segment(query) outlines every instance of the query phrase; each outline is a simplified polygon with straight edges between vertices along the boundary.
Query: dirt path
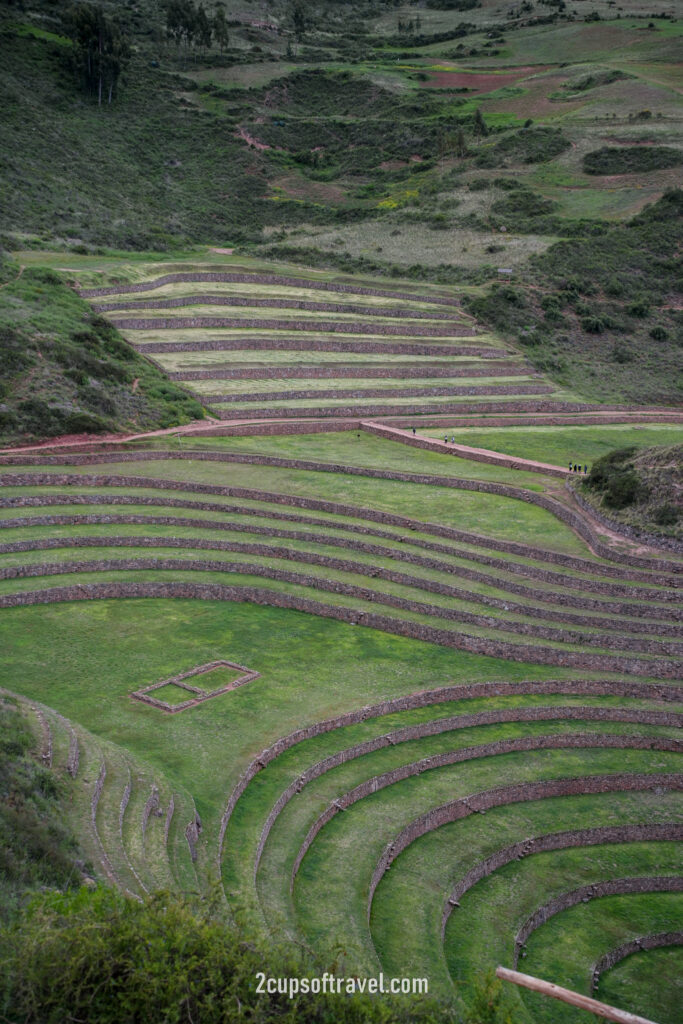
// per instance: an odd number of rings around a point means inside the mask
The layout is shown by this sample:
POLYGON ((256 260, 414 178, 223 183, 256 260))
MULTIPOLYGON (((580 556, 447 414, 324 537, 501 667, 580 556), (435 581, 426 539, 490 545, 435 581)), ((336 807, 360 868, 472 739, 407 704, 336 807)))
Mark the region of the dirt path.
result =
MULTIPOLYGON (((47 449, 66 449, 89 445, 108 445, 125 443, 157 437, 188 436, 221 436, 221 432, 227 428, 240 426, 261 427, 268 424, 309 425, 315 430, 323 424, 330 430, 341 429, 331 420, 312 417, 302 417, 298 419, 286 419, 264 416, 260 419, 247 419, 238 417, 220 420, 210 417, 181 426, 129 434, 71 434, 24 445, 17 445, 0 448, 2 454, 39 451, 47 449)), ((464 452, 485 454, 516 463, 518 468, 542 467, 530 470, 566 477, 567 472, 563 467, 516 458, 488 450, 448 444, 448 451, 453 452, 458 447, 464 452)), ((650 423, 654 414, 658 417, 654 422, 679 423, 683 418, 683 413, 675 411, 630 408, 622 411, 624 423, 634 422, 639 416, 646 417, 650 423)), ((413 437, 410 429, 396 424, 396 416, 385 420, 364 421, 396 432, 398 439, 413 437)), ((443 427, 445 432, 463 424, 455 424, 452 417, 436 422, 430 417, 421 425, 443 427)), ((613 424, 619 414, 612 411, 593 411, 586 415, 590 418, 602 415, 610 418, 605 421, 613 424)), ((491 422, 472 417, 467 426, 492 426, 491 422)), ((361 417, 339 417, 347 423, 353 420, 353 429, 361 427, 361 417)), ((583 417, 578 413, 568 425, 580 426, 583 417)), ((436 450, 443 450, 445 444, 435 439, 436 450)), ((545 421, 541 417, 533 425, 543 426, 545 421)), ((515 420, 514 425, 527 425, 522 421, 515 420)), ((404 417, 410 422, 411 417, 404 417)))
POLYGON ((1 285, 0 284, 0 289, 6 288, 10 285, 15 284, 20 279, 24 272, 25 266, 21 265, 18 273, 15 277, 1 285))
POLYGON ((236 134, 240 138, 249 145, 260 151, 268 150, 272 148, 270 145, 260 142, 248 133, 244 128, 240 126, 236 134))

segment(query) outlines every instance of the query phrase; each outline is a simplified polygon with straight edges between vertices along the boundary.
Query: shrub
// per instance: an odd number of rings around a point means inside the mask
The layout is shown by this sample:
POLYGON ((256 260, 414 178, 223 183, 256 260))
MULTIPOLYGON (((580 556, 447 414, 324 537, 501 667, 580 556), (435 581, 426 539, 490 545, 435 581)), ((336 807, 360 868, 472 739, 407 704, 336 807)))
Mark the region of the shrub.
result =
POLYGON ((609 485, 604 493, 603 499, 606 505, 615 509, 621 509, 633 503, 640 494, 640 481, 634 470, 627 470, 613 475, 609 485))
POLYGON ((630 303, 627 307, 628 314, 639 318, 643 318, 647 316, 649 312, 649 304, 644 300, 640 299, 630 303))
POLYGON ((586 174, 597 175, 616 175, 630 173, 646 173, 653 170, 670 168, 683 164, 683 152, 672 147, 662 146, 629 146, 625 147, 606 147, 586 153, 583 160, 583 169, 586 174))
MULTIPOLYGON (((516 163, 529 164, 547 162, 553 159, 570 148, 571 144, 560 129, 544 127, 531 127, 532 121, 527 121, 524 128, 497 142, 486 154, 487 166, 504 166, 508 160, 516 163)), ((475 162, 480 166, 483 155, 475 162)))
POLYGON ((612 357, 613 361, 622 365, 627 363, 633 361, 633 354, 621 345, 615 345, 612 351, 612 357))
POLYGON ((665 503, 656 510, 654 514, 654 520, 658 525, 665 526, 671 526, 675 525, 680 517, 680 509, 669 503, 665 503))
POLYGON ((584 316, 580 321, 582 329, 587 333, 596 334, 602 333, 605 329, 606 325, 605 321, 602 317, 594 315, 584 316))
POLYGON ((666 329, 659 325, 657 325, 651 329, 649 333, 650 337, 657 341, 664 341, 668 339, 668 333, 666 329))
POLYGON ((3 992, 7 1018, 33 1024, 58 1024, 69 1019, 109 1024, 156 1021, 168 1024, 236 1024, 247 1021, 269 1024, 381 1024, 390 1020, 400 1024, 429 1024, 434 1021, 455 1022, 455 1015, 447 1005, 428 1000, 405 999, 401 1001, 354 994, 288 996, 256 992, 259 972, 269 977, 304 977, 336 970, 279 950, 263 951, 215 918, 219 899, 194 906, 167 893, 159 893, 144 902, 131 901, 116 891, 102 888, 65 895, 46 895, 34 900, 24 920, 4 935, 0 958, 0 1006, 3 992))
POLYGON ((585 486, 602 494, 605 505, 614 509, 622 509, 633 503, 644 495, 644 488, 640 479, 633 467, 631 460, 637 449, 631 448, 618 449, 597 460, 593 466, 585 482, 585 486))
POLYGON ((606 294, 612 297, 619 297, 623 295, 625 290, 623 282, 615 277, 611 277, 604 287, 604 290, 606 294))

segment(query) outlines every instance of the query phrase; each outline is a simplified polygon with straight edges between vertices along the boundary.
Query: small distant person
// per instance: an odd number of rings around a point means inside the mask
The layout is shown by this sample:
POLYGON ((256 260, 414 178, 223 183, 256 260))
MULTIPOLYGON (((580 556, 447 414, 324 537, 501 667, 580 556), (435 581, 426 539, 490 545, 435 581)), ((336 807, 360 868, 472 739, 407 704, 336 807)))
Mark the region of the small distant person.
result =
POLYGON ((588 473, 588 466, 586 465, 584 465, 583 469, 584 475, 588 473))
POLYGON ((413 425, 412 430, 412 434, 415 435, 416 435, 416 429, 413 425))
POLYGON ((572 463, 570 463, 569 466, 569 472, 572 472, 573 468, 572 463))
POLYGON ((453 434, 451 437, 451 443, 454 444, 455 442, 455 437, 453 434))
POLYGON ((444 438, 444 443, 447 444, 448 442, 448 438, 447 434, 444 438))

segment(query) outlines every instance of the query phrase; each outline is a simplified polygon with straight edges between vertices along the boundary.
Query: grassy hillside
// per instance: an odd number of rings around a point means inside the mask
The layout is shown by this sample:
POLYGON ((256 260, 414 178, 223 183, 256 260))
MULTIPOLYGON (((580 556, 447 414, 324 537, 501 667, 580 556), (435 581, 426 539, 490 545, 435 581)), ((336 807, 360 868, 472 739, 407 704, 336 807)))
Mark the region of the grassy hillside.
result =
POLYGON ((541 370, 586 399, 642 403, 678 401, 679 323, 671 257, 681 233, 679 180, 681 100, 675 86, 675 58, 683 26, 670 16, 652 19, 634 0, 616 12, 606 4, 589 11, 573 0, 555 10, 511 10, 493 0, 472 6, 319 3, 295 26, 292 3, 272 2, 258 14, 233 1, 225 7, 230 37, 226 44, 178 44, 169 38, 163 6, 142 0, 134 5, 103 5, 126 33, 132 52, 113 103, 101 106, 78 89, 67 25, 52 3, 37 1, 0 11, 4 94, 0 176, 13 201, 2 205, 0 227, 9 248, 56 247, 88 253, 103 246, 170 251, 197 241, 311 265, 485 287, 474 307, 478 316, 503 332, 541 370), (503 270, 514 291, 497 288, 503 270))
POLYGON ((77 843, 64 821, 68 797, 65 785, 39 761, 39 723, 26 706, 0 693, 0 926, 5 925, 16 912, 27 892, 48 886, 62 889, 81 882, 83 861, 76 865, 80 853, 77 843))
POLYGON ((107 321, 94 313, 55 272, 33 267, 22 272, 6 258, 0 268, 7 279, 0 292, 0 443, 73 433, 150 429, 175 425, 203 416, 201 403, 167 380, 163 373, 133 350, 107 321))
POLYGON ((176 78, 152 69, 137 55, 113 105, 101 108, 77 90, 66 62, 70 47, 67 40, 24 32, 4 9, 0 17, 3 54, 3 119, 0 174, 14 201, 4 205, 0 229, 71 241, 132 248, 166 248, 191 239, 219 239, 249 233, 253 207, 263 189, 261 176, 248 151, 226 131, 219 132, 213 117, 181 102, 176 78))
POLYGON ((681 346, 683 342, 683 321, 679 307, 676 251, 683 226, 683 190, 671 191, 626 224, 611 225, 599 236, 560 242, 534 260, 520 285, 496 285, 484 296, 470 299, 467 308, 521 346, 531 362, 561 382, 569 384, 587 398, 638 403, 658 402, 674 404, 681 401, 681 346))

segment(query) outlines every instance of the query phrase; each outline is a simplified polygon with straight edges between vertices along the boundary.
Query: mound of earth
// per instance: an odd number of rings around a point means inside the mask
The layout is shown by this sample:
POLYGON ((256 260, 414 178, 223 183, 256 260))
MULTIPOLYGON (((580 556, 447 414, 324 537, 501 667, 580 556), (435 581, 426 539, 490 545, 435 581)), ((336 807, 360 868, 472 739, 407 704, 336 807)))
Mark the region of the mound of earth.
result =
POLYGON ((662 536, 680 539, 683 535, 683 445, 639 449, 629 448, 615 450, 597 461, 581 488, 589 501, 618 521, 635 529, 662 536))

